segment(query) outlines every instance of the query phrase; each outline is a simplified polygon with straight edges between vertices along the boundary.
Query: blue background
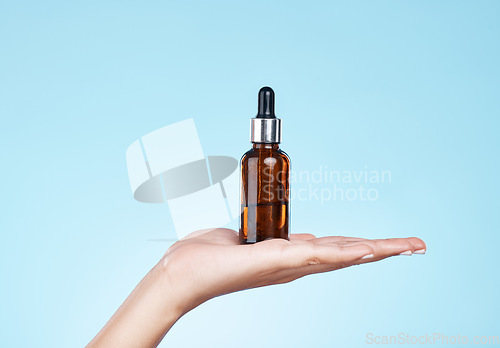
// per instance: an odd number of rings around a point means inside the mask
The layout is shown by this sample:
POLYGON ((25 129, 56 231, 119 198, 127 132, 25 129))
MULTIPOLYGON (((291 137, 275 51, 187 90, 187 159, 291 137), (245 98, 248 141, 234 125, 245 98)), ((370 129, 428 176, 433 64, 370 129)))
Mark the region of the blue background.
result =
POLYGON ((291 157, 294 170, 314 170, 321 166, 341 170, 391 170, 393 182, 377 186, 380 197, 375 201, 293 201, 293 232, 373 238, 419 236, 429 244, 427 256, 397 257, 382 262, 304 278, 289 284, 241 292, 211 300, 182 318, 167 335, 163 345, 175 347, 362 347, 368 333, 383 335, 441 333, 448 335, 499 335, 499 186, 498 179, 500 95, 500 3, 495 1, 325 1, 300 2, 259 0, 248 2, 31 1, 3 2, 0 6, 0 127, 2 200, 1 205, 1 347, 65 347, 85 345, 96 334, 139 281, 169 247, 170 241, 152 241, 176 236, 167 206, 138 203, 130 192, 125 159, 126 148, 139 137, 170 123, 194 117, 205 154, 239 157, 249 148, 248 119, 256 114, 256 93, 261 86, 271 85, 277 93, 277 112, 284 122, 282 147, 291 157))

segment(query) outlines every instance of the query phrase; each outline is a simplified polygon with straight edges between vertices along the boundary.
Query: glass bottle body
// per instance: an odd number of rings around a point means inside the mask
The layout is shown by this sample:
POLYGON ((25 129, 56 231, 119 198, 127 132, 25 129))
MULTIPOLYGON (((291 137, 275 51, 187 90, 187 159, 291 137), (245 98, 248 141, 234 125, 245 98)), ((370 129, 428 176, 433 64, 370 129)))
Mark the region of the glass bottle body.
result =
POLYGON ((281 238, 289 240, 290 216, 289 188, 290 166, 290 159, 284 152, 280 150, 278 144, 253 143, 253 148, 243 155, 240 166, 241 190, 240 196, 241 200, 241 208, 239 238, 241 244, 253 243, 274 238, 281 238))

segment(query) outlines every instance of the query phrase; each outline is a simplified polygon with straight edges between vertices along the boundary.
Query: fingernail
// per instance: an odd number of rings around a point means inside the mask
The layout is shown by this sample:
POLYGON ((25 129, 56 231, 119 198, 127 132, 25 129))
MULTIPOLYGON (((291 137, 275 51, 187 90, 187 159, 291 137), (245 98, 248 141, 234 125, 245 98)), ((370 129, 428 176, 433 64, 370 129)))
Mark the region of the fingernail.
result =
POLYGON ((399 254, 400 255, 408 255, 408 256, 412 255, 412 253, 409 249, 408 251, 405 251, 399 254))
POLYGON ((373 258, 374 255, 373 254, 369 254, 364 256, 360 259, 366 259, 373 258))
POLYGON ((422 249, 414 251, 414 254, 425 254, 426 250, 427 249, 422 249))

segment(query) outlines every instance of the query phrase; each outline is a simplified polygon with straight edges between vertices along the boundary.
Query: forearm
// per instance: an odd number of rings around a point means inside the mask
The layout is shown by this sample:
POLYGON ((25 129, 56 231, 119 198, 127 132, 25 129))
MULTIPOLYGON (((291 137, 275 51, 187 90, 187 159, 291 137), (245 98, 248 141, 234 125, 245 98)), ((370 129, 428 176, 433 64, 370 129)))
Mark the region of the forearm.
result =
POLYGON ((185 312, 180 299, 181 295, 176 289, 163 264, 159 262, 142 280, 95 338, 88 344, 88 348, 99 347, 156 347, 172 326, 185 312))

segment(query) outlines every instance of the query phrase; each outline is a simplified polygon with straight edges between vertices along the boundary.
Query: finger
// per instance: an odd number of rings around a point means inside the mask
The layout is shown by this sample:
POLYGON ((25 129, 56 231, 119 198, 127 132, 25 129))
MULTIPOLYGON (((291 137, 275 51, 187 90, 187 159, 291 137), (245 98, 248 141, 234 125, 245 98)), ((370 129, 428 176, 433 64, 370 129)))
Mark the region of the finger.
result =
POLYGON ((290 235, 290 239, 291 241, 296 240, 308 240, 317 238, 315 236, 315 235, 308 233, 301 233, 299 234, 292 234, 290 235))
POLYGON ((425 242, 419 238, 415 237, 409 237, 408 240, 413 244, 414 248, 414 254, 425 254, 427 247, 425 242))
POLYGON ((326 272, 336 270, 354 265, 382 260, 388 257, 401 254, 402 252, 420 250, 419 248, 426 248, 425 242, 418 238, 413 237, 411 238, 399 238, 372 240, 353 241, 319 245, 315 245, 316 257, 309 257, 303 266, 293 269, 289 269, 283 272, 283 276, 277 283, 285 283, 310 274, 326 272), (335 255, 329 255, 332 251, 335 255), (344 254, 341 256, 337 255, 340 253, 344 254))
POLYGON ((358 244, 347 245, 341 244, 329 244, 301 243, 299 244, 292 244, 284 246, 282 254, 280 256, 285 268, 300 268, 305 266, 321 264, 336 264, 343 265, 351 263, 369 255, 372 255, 374 251, 370 245, 358 243, 358 244))
POLYGON ((307 275, 332 271, 348 267, 354 265, 363 260, 373 258, 373 250, 370 246, 361 244, 349 245, 342 244, 336 245, 315 245, 313 253, 299 264, 294 264, 292 267, 284 269, 279 273, 279 280, 275 283, 284 283, 289 282, 307 275))
MULTIPOLYGON (((399 255, 412 255, 415 250, 415 244, 413 244, 414 241, 419 248, 422 244, 415 240, 411 240, 407 238, 389 238, 391 239, 387 239, 367 240, 362 242, 369 245, 370 245, 374 251, 374 257, 358 261, 358 263, 363 263, 377 261, 389 257, 399 255)), ((358 242, 353 242, 354 245, 358 242)))
MULTIPOLYGON (((410 251, 409 255, 415 253, 424 254, 427 248, 424 241, 416 237, 402 238, 378 239, 366 239, 346 237, 326 237, 321 243, 333 244, 338 243, 350 244, 363 243, 367 243, 371 245, 374 243, 376 243, 382 247, 386 246, 388 242, 393 243, 398 240, 406 249, 406 250, 402 252, 410 251)), ((318 241, 321 238, 317 238, 318 241)), ((394 244, 391 245, 394 246, 394 244)))
POLYGON ((311 242, 318 244, 328 244, 332 243, 349 242, 358 242, 366 240, 367 239, 351 237, 337 236, 325 236, 327 237, 322 237, 316 238, 311 242))

